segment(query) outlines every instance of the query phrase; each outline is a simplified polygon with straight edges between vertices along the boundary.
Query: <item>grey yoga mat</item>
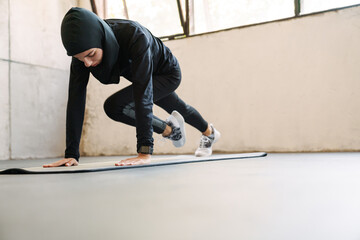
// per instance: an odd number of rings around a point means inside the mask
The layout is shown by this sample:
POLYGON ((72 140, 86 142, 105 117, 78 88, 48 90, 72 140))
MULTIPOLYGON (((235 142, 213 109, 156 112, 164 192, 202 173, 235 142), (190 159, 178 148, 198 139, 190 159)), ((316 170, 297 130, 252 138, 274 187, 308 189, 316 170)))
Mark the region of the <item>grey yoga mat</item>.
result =
POLYGON ((243 159, 250 158, 264 157, 268 154, 264 152, 258 152, 254 153, 227 154, 219 154, 213 155, 209 157, 196 157, 192 155, 181 155, 166 157, 159 157, 153 156, 150 164, 129 166, 115 166, 115 163, 125 158, 124 157, 120 157, 116 160, 105 162, 86 163, 82 164, 81 163, 77 166, 65 167, 65 166, 53 168, 34 167, 26 168, 14 168, 4 169, 0 170, 0 174, 44 174, 67 173, 96 172, 101 171, 117 170, 133 168, 139 168, 160 166, 169 165, 192 163, 212 161, 229 160, 243 159))

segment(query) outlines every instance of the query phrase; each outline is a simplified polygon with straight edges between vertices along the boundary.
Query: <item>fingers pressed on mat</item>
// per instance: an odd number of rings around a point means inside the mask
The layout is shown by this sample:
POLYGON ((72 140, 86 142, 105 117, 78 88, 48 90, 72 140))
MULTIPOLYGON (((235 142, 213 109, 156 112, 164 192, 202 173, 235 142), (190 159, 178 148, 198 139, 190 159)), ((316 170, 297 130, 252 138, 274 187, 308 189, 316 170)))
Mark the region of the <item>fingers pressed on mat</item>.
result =
POLYGON ((76 166, 78 165, 78 161, 77 163, 76 159, 70 158, 65 158, 63 159, 62 159, 53 163, 49 164, 46 164, 42 166, 45 168, 55 167, 64 166, 76 166))
POLYGON ((140 165, 150 163, 151 160, 149 159, 135 158, 131 158, 129 159, 121 160, 120 162, 116 163, 115 162, 115 166, 125 166, 140 165))
POLYGON ((65 166, 77 166, 78 164, 78 162, 76 160, 72 159, 66 163, 65 166))

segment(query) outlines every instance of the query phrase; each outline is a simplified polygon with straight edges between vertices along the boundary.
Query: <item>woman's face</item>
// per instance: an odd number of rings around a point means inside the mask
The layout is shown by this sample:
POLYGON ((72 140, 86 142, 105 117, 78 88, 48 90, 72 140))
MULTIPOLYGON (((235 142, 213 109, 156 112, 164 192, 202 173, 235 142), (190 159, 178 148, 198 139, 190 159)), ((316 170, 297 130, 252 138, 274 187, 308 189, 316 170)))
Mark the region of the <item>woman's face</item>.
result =
POLYGON ((86 67, 94 67, 101 63, 103 55, 103 50, 99 48, 92 48, 78 54, 74 55, 74 57, 83 62, 86 67))

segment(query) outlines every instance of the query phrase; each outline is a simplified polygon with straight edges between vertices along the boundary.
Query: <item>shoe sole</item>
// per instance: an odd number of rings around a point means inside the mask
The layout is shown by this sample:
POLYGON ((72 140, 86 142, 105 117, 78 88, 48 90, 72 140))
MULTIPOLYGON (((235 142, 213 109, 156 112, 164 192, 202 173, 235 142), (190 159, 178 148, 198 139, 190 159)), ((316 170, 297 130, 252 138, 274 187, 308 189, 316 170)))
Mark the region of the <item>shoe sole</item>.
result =
POLYGON ((185 123, 184 119, 181 114, 174 110, 171 114, 177 120, 179 124, 180 132, 181 130, 182 137, 181 139, 177 141, 173 141, 173 145, 178 148, 184 146, 186 140, 185 127, 185 123))
POLYGON ((198 157, 208 157, 212 155, 212 149, 210 153, 196 153, 195 151, 195 156, 198 157))

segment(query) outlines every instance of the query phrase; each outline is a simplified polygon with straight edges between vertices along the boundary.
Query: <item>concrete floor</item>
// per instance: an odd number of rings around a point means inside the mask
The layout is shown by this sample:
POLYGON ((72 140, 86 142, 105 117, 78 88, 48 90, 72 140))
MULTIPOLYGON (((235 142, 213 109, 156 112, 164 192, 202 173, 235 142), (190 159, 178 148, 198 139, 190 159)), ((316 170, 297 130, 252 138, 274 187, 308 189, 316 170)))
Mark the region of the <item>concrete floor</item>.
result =
MULTIPOLYGON (((309 240, 315 239, 328 240, 360 240, 360 153, 318 153, 314 154, 270 154, 264 158, 200 163, 89 173, 45 175, 0 175, 0 240, 23 240, 27 239, 46 240, 82 239, 91 240, 123 239, 127 240, 140 239, 161 240, 212 239, 227 240, 231 239, 260 240, 274 239, 309 240)), ((50 160, 13 160, 0 162, 0 168, 42 165, 50 160)), ((101 157, 99 158, 82 158, 82 162, 88 162, 104 160, 108 161, 112 158, 101 157)))

